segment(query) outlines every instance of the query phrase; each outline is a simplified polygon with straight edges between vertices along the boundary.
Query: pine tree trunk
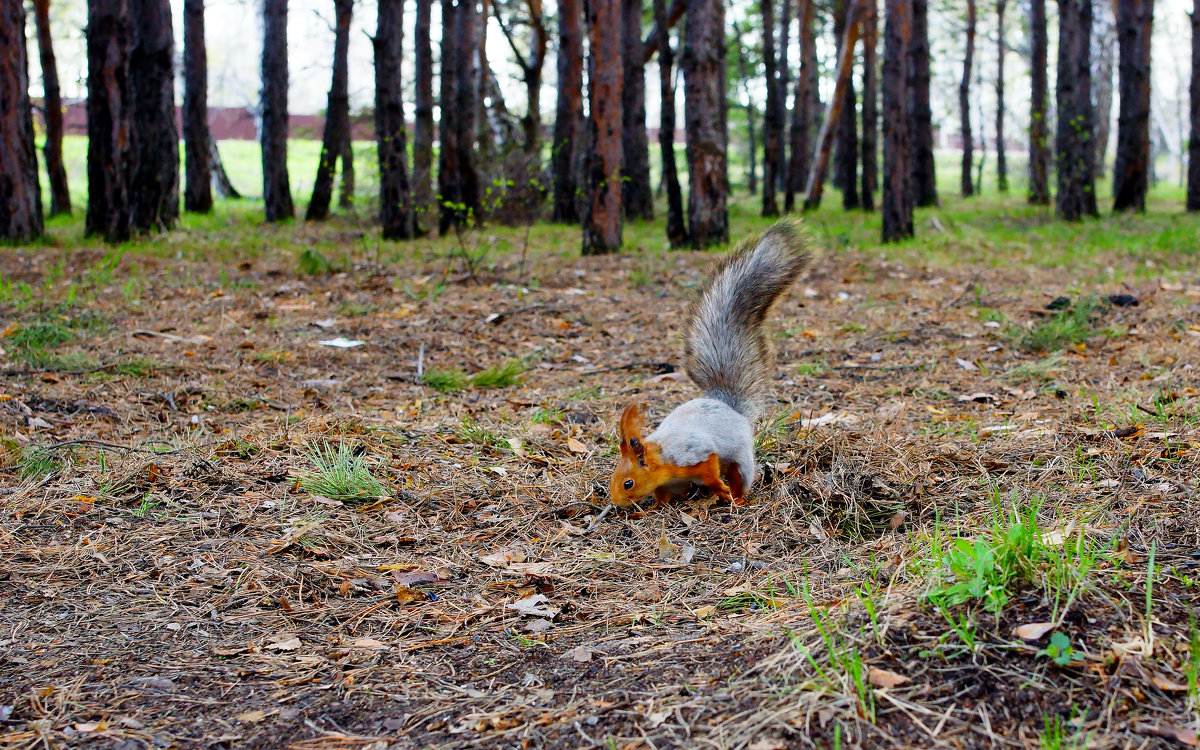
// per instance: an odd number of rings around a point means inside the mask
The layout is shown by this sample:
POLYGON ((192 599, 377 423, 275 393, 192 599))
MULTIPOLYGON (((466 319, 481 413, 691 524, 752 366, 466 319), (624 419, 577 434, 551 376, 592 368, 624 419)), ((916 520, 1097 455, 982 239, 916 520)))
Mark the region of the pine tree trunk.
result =
POLYGON ((170 0, 132 0, 130 7, 134 25, 134 41, 130 58, 130 79, 134 106, 133 151, 133 170, 130 187, 133 227, 142 232, 165 230, 174 227, 179 218, 179 140, 175 117, 174 88, 174 41, 170 0))
POLYGON ((632 220, 653 218, 653 192, 650 178, 649 147, 646 123, 644 52, 641 39, 642 0, 620 0, 622 32, 623 85, 622 90, 622 202, 626 217, 632 220))
POLYGON ((71 202, 66 173, 62 158, 63 120, 63 109, 55 54, 53 48, 49 14, 49 0, 34 0, 37 37, 43 81, 46 140, 43 150, 49 183, 51 201, 50 216, 71 212, 71 202))
POLYGON ((212 170, 212 178, 213 184, 219 196, 226 198, 240 199, 242 196, 232 184, 226 172, 215 140, 210 131, 206 129, 206 136, 209 146, 210 162, 212 170))
MULTIPOLYGON (((541 170, 541 126, 540 109, 543 68, 548 42, 548 38, 541 0, 527 0, 526 5, 532 31, 528 55, 519 55, 526 89, 526 113, 521 119, 523 135, 523 150, 527 157, 526 168, 531 178, 540 180, 541 170)), ((643 67, 639 36, 637 63, 643 67)), ((642 104, 644 116, 644 85, 642 104)))
POLYGON ((875 211, 874 193, 878 188, 877 146, 878 138, 878 95, 877 72, 878 12, 877 0, 864 0, 863 39, 864 47, 863 64, 862 139, 861 143, 862 165, 860 205, 866 211, 875 211))
POLYGON ((1118 43, 1115 13, 1116 0, 1108 0, 1093 6, 1093 19, 1091 35, 1092 65, 1092 98, 1095 106, 1094 123, 1094 142, 1095 150, 1094 175, 1101 175, 1105 172, 1110 135, 1114 94, 1113 80, 1116 51, 1118 43))
POLYGON ((913 194, 909 128, 912 120, 907 110, 911 100, 906 85, 912 27, 912 0, 886 0, 885 52, 882 73, 883 115, 883 148, 884 176, 882 192, 882 242, 894 242, 913 236, 913 194))
POLYGON ((1036 205, 1049 205, 1050 201, 1048 170, 1049 165, 1047 108, 1048 86, 1048 39, 1045 0, 1031 0, 1030 25, 1031 47, 1031 95, 1029 163, 1029 202, 1036 205))
POLYGON ((909 110, 911 146, 913 150, 910 167, 913 171, 912 186, 916 206, 932 206, 938 203, 933 145, 932 115, 930 97, 930 48, 928 34, 928 0, 911 0, 911 30, 909 59, 906 70, 911 101, 909 110))
POLYGON ((183 132, 185 143, 185 168, 186 174, 184 200, 187 212, 209 213, 213 207, 211 157, 207 119, 207 74, 204 0, 184 0, 184 83, 183 132))
MULTIPOLYGON (((843 25, 844 29, 839 41, 839 53, 833 93, 825 114, 807 181, 804 211, 810 211, 820 206, 823 189, 823 182, 831 156, 835 128, 840 128, 843 107, 849 106, 847 94, 853 69, 854 49, 861 29, 860 0, 848 0, 845 12, 843 25)), ((851 179, 851 190, 856 191, 856 181, 851 179)))
POLYGON ((738 78, 745 96, 744 108, 747 121, 747 153, 746 186, 748 195, 755 195, 758 191, 758 177, 757 160, 758 138, 756 119, 757 112, 750 88, 750 77, 748 66, 746 50, 742 42, 742 29, 740 25, 735 23, 732 27, 734 34, 734 48, 737 52, 738 78))
POLYGON ((1186 205, 1186 209, 1190 212, 1200 211, 1200 0, 1194 0, 1191 16, 1191 43, 1190 116, 1186 205))
POLYGON ((1117 0, 1117 31, 1119 39, 1119 108, 1117 146, 1113 186, 1115 211, 1126 210, 1144 211, 1150 171, 1150 142, 1149 129, 1151 90, 1150 72, 1152 16, 1153 0, 1117 0))
POLYGON ((760 0, 760 8, 762 19, 763 59, 766 73, 766 102, 763 124, 764 145, 762 199, 762 217, 774 217, 780 215, 776 198, 777 170, 779 158, 782 113, 779 98, 777 60, 775 45, 774 12, 775 0, 760 0))
POLYGON ((414 236, 412 201, 408 177, 406 137, 402 93, 402 74, 403 0, 378 0, 377 30, 373 42, 375 61, 375 125, 380 175, 380 217, 384 239, 408 239, 414 236))
MULTIPOLYGON (((843 209, 849 210, 859 207, 858 183, 858 151, 856 99, 852 73, 854 56, 851 48, 850 55, 850 64, 841 94, 842 101, 839 106, 836 124, 836 150, 833 160, 834 169, 833 182, 842 192, 843 209)), ((840 76, 840 49, 850 35, 845 33, 850 22, 850 6, 855 0, 839 0, 838 13, 835 19, 835 37, 839 46, 839 80, 840 76)), ((858 30, 852 32, 857 39, 858 30)), ((810 207, 806 200, 806 209, 810 207)))
POLYGON ((812 105, 813 94, 818 76, 813 21, 815 13, 814 0, 799 0, 799 44, 801 55, 801 65, 794 92, 790 138, 791 154, 788 167, 788 178, 785 199, 785 211, 790 212, 794 210, 796 194, 804 192, 812 155, 812 124, 816 119, 816 112, 812 105))
POLYGON ((684 74, 685 94, 685 122, 689 179, 688 219, 690 243, 697 249, 729 241, 728 211, 726 62, 724 34, 724 6, 721 0, 688 0, 681 66, 684 74))
POLYGON ((486 66, 482 65, 479 10, 475 0, 443 0, 442 87, 438 186, 442 201, 439 231, 444 234, 451 226, 463 226, 472 221, 481 221, 481 184, 475 157, 475 144, 480 122, 480 90, 485 83, 486 66))
POLYGON ((578 223, 581 219, 579 192, 579 155, 583 149, 583 14, 581 0, 561 0, 559 11, 559 46, 557 56, 557 100, 552 152, 551 156, 554 192, 552 217, 555 222, 578 223))
POLYGON ((787 98, 791 77, 789 67, 790 30, 792 19, 792 3, 796 0, 782 0, 782 8, 780 13, 778 59, 776 67, 778 93, 777 97, 779 112, 777 128, 778 153, 776 171, 777 190, 786 190, 788 169, 787 146, 787 125, 788 117, 787 98))
POLYGON ((21 2, 6 2, 0 5, 0 241, 22 241, 39 237, 43 231, 43 213, 30 98, 24 8, 21 2))
POLYGON ((974 195, 973 176, 973 138, 970 115, 970 88, 976 32, 976 0, 967 0, 967 8, 963 73, 959 88, 959 106, 962 140, 961 193, 965 198, 974 195))
POLYGON ((295 212, 291 193, 287 164, 288 115, 287 101, 288 85, 287 36, 287 0, 263 0, 264 40, 262 56, 262 112, 261 137, 264 187, 263 192, 266 221, 275 222, 293 218, 295 212))
POLYGON ((590 46, 589 67, 589 92, 591 144, 587 170, 589 197, 583 228, 582 251, 584 255, 597 255, 619 252, 622 241, 621 179, 622 143, 622 100, 623 76, 621 14, 621 0, 591 0, 588 4, 588 29, 590 46))
POLYGON ((667 198, 667 211, 666 234, 672 248, 680 247, 686 242, 686 228, 683 215, 681 189, 678 177, 674 149, 676 122, 673 73, 674 57, 671 46, 664 0, 653 0, 655 24, 664 31, 658 39, 658 62, 660 81, 660 118, 659 141, 662 158, 662 178, 667 198))
POLYGON ((338 200, 338 204, 341 209, 349 212, 353 211, 353 207, 355 192, 355 172, 352 133, 353 123, 348 116, 339 154, 340 176, 340 186, 338 200))
POLYGON ((431 228, 435 214, 433 188, 433 143, 434 131, 433 64, 431 41, 431 21, 433 0, 416 0, 416 15, 414 36, 415 54, 415 85, 413 167, 413 178, 414 230, 419 233, 431 228))
POLYGON ((348 58, 349 38, 353 9, 353 0, 334 0, 335 12, 335 35, 331 87, 328 94, 321 150, 312 195, 305 214, 306 221, 318 221, 326 219, 329 214, 337 162, 344 152, 349 127, 348 88, 348 58))
POLYGON ((1004 95, 1004 67, 1006 47, 1005 42, 1005 18, 1006 0, 997 0, 997 29, 998 35, 996 93, 997 104, 996 115, 997 169, 997 188, 999 192, 1006 193, 1008 189, 1008 183, 1006 159, 1006 147, 1004 133, 1005 102, 1004 95))
POLYGON ((1058 122, 1055 150, 1058 186, 1055 211, 1060 218, 1071 221, 1098 215, 1094 185, 1094 113, 1091 97, 1090 41, 1092 18, 1092 0, 1058 0, 1060 29, 1056 94, 1058 122))
POLYGON ((133 25, 128 0, 89 0, 87 34, 88 78, 87 130, 88 136, 88 198, 85 231, 88 236, 100 235, 109 243, 125 242, 131 235, 131 207, 130 186, 132 150, 133 107, 129 65, 133 38, 133 25))

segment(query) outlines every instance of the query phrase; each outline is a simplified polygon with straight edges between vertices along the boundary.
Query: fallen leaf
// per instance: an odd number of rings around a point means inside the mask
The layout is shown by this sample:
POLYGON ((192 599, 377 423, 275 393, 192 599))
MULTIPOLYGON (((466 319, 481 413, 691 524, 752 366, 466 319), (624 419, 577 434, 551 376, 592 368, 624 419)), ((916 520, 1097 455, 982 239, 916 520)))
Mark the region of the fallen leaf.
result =
POLYGON ((317 341, 319 345, 337 348, 353 348, 365 345, 365 341, 348 339, 340 336, 334 339, 317 341))
POLYGON ((1034 623, 1029 623, 1018 626, 1014 631, 1018 638, 1027 641, 1037 641, 1054 629, 1055 624, 1051 622, 1038 622, 1034 623))
POLYGON ((370 638, 358 638, 351 643, 351 647, 356 648, 379 650, 385 649, 388 647, 383 642, 370 638))
POLYGON ((910 678, 892 671, 888 670, 871 667, 869 670, 868 675, 871 684, 878 688, 888 688, 895 687, 910 682, 910 678))
POLYGON ((540 633, 549 630, 553 625, 551 620, 543 618, 538 618, 523 624, 522 629, 530 633, 540 633))
POLYGON ((976 371, 980 368, 971 361, 960 358, 956 358, 956 363, 963 369, 969 371, 976 371))
POLYGON ((1151 682, 1157 687, 1165 692, 1184 692, 1190 689, 1187 684, 1174 681, 1155 672, 1151 678, 1151 682))
POLYGON ((515 563, 524 562, 526 558, 524 551, 514 547, 507 547, 480 558, 482 562, 492 567, 506 567, 511 563, 515 563))
POLYGON ((293 634, 285 632, 281 632, 272 637, 271 641, 263 647, 271 650, 290 651, 297 650, 303 646, 299 638, 293 634))
POLYGON ((665 710, 659 711, 649 713, 646 717, 646 729, 654 729, 661 725, 665 720, 671 716, 672 712, 669 708, 665 710))
POLYGON ((1136 731, 1175 741, 1190 747, 1196 747, 1200 739, 1194 730, 1180 728, 1167 724, 1152 725, 1145 723, 1140 723, 1135 726, 1136 731))
POLYGON ((667 561, 675 559, 679 550, 678 546, 671 542, 667 537, 664 529, 658 542, 658 556, 660 560, 667 561))
POLYGON ((579 646, 566 652, 562 658, 568 658, 576 662, 585 663, 592 661, 593 650, 585 646, 579 646))
POLYGON ((574 453, 587 453, 590 451, 584 443, 572 437, 567 439, 567 446, 570 451, 574 453))
POLYGON ((256 723, 262 720, 266 717, 266 712, 258 709, 246 712, 237 716, 236 719, 243 723, 256 723))
POLYGON ((407 573, 403 573, 393 570, 392 573, 396 583, 402 586, 410 586, 420 583, 429 583, 438 582, 440 579, 436 573, 424 571, 412 571, 407 573))
POLYGON ((505 608, 519 612, 523 615, 534 616, 546 618, 552 618, 558 614, 560 610, 549 606, 549 599, 543 594, 534 594, 508 605, 505 608))
POLYGON ((104 721, 94 722, 78 723, 74 724, 75 731, 81 733, 90 733, 98 731, 106 731, 108 728, 108 724, 104 721))
POLYGON ((746 750, 785 750, 788 746, 781 739, 775 738, 762 738, 755 741, 748 746, 746 750))
POLYGON ((708 605, 695 609, 694 613, 697 619, 704 619, 714 614, 717 609, 715 605, 708 605))
POLYGON ((408 603, 425 601, 429 599, 429 595, 419 590, 411 588, 407 586, 400 585, 396 587, 394 594, 398 602, 403 605, 408 603))

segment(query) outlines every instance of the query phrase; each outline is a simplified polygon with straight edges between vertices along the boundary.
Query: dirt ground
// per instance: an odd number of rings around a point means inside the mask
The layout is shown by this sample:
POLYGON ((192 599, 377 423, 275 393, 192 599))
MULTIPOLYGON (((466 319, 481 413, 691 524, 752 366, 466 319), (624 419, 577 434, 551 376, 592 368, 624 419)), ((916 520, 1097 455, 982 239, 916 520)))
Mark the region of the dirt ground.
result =
POLYGON ((0 747, 470 748, 1188 747, 1197 745, 1200 589, 1200 276, 1121 269, 1125 284, 1064 269, 932 267, 855 252, 822 253, 772 315, 778 417, 765 427, 759 453, 766 475, 747 506, 730 507, 699 496, 654 511, 604 513, 619 408, 640 398, 653 422, 696 392, 677 370, 683 313, 712 256, 690 253, 584 259, 539 255, 536 284, 513 283, 512 264, 468 280, 436 259, 322 276, 297 276, 294 259, 261 254, 235 268, 130 255, 107 277, 88 276, 100 257, 45 249, 4 252, 0 272, 41 292, 0 306, 6 369, 0 383, 0 431, 5 453, 0 502, 0 747), (1068 589, 1056 588, 1048 564, 1006 584, 1006 604, 993 612, 976 601, 936 607, 928 593, 947 581, 946 545, 1005 529, 1032 507, 1041 544, 1078 563, 1068 589), (352 504, 302 490, 313 445, 352 445, 389 489, 389 497, 352 504), (1099 298, 1085 331, 1052 352, 1035 352, 1027 338, 1061 295, 1076 305, 1099 298), (515 359, 527 368, 516 385, 439 391, 418 380, 418 370, 473 373, 515 359), (13 342, 22 329, 49 320, 74 332, 53 351, 75 359, 23 361, 13 342), (64 282, 38 287, 62 258, 57 279, 93 279, 73 300, 64 282), (318 343, 340 336, 365 343, 344 350, 318 343), (1071 651, 1051 650, 1053 632, 1068 636, 1071 651))

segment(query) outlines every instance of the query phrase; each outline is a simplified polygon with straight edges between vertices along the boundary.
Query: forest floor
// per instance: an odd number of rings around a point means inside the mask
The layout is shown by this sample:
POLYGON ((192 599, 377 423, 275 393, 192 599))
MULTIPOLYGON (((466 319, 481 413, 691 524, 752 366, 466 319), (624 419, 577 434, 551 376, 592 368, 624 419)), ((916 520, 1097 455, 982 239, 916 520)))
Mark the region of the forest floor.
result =
MULTIPOLYGON (((322 226, 258 227, 235 209, 145 244, 109 252, 60 227, 48 245, 0 252, 0 487, 0 747, 523 748, 1194 747, 1200 730, 1200 272, 1196 263, 1200 221, 1156 205, 1147 217, 1116 217, 1069 228, 1016 200, 922 212, 916 242, 885 250, 873 243, 879 220, 823 209, 811 221, 819 246, 809 269, 771 316, 777 406, 758 443, 765 476, 748 505, 732 507, 698 496, 652 511, 603 513, 620 407, 639 398, 655 420, 696 392, 678 371, 682 316, 713 255, 663 252, 655 224, 627 228, 627 254, 581 260, 576 228, 535 226, 526 255, 524 229, 483 229, 462 239, 380 248, 374 233, 345 220, 322 226)), ((765 225, 743 206, 734 215, 739 238, 765 225)))

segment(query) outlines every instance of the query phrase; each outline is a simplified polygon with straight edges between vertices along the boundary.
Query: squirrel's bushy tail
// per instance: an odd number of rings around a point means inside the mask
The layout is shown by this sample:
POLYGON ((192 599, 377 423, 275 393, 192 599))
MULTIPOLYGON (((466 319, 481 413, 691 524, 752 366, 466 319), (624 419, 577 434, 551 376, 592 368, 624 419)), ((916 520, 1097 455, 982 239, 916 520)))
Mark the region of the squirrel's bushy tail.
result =
POLYGON ((685 338, 685 370, 707 397, 722 401, 754 422, 764 410, 769 381, 770 351, 763 330, 763 320, 775 301, 790 285, 806 263, 808 242, 803 229, 794 222, 784 221, 776 224, 756 241, 744 244, 724 258, 712 272, 701 298, 692 312, 685 338))

